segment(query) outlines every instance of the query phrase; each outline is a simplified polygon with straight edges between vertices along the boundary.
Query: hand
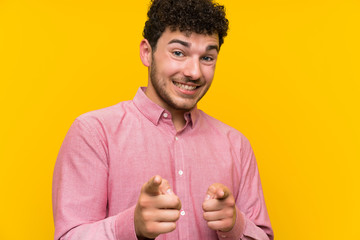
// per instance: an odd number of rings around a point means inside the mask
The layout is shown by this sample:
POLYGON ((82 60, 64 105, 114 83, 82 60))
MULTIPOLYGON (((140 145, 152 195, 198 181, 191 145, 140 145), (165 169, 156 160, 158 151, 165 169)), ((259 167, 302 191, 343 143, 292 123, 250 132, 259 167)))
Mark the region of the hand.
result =
POLYGON ((218 183, 214 183, 208 188, 206 196, 202 206, 204 211, 203 217, 207 222, 208 227, 214 230, 217 230, 225 232, 230 231, 233 227, 235 223, 236 219, 236 215, 235 200, 231 192, 227 187, 222 184, 218 183))
POLYGON ((143 185, 141 191, 135 210, 134 217, 134 221, 136 234, 139 239, 144 238, 155 238, 161 234, 173 231, 176 227, 176 222, 179 218, 180 215, 181 203, 179 199, 172 191, 167 180, 161 178, 160 176, 156 175, 143 185))

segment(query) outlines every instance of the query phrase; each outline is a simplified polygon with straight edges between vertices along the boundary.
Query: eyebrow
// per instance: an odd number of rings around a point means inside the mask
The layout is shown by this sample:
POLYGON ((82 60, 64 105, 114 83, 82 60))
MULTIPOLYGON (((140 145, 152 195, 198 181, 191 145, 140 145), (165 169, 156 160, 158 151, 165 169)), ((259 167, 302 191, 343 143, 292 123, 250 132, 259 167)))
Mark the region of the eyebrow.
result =
MULTIPOLYGON (((178 39, 175 39, 171 40, 168 44, 178 43, 179 44, 183 45, 183 46, 188 48, 190 47, 190 43, 188 42, 183 41, 178 39)), ((216 45, 210 45, 206 47, 206 51, 211 51, 209 50, 215 49, 218 53, 219 51, 219 47, 216 45)))
POLYGON ((209 50, 215 49, 218 53, 219 51, 219 47, 216 45, 209 45, 206 49, 206 51, 211 51, 209 50))
POLYGON ((178 43, 186 47, 190 47, 190 44, 187 42, 177 39, 174 39, 172 40, 167 44, 178 43))

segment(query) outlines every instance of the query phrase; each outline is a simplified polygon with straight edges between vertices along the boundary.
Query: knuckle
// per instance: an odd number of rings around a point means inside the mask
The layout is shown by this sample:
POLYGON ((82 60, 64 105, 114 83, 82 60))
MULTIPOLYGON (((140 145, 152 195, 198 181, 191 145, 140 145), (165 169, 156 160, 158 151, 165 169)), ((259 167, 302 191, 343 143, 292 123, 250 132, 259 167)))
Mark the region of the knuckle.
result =
POLYGON ((223 224, 222 228, 225 229, 233 228, 232 227, 232 220, 230 219, 228 219, 224 221, 223 224))
POLYGON ((156 232, 155 233, 155 228, 154 224, 147 224, 143 227, 145 227, 145 231, 149 234, 155 234, 156 232))
POLYGON ((146 198, 142 197, 138 200, 138 205, 139 205, 141 209, 145 208, 149 206, 149 202, 146 198))
POLYGON ((148 222, 152 220, 152 218, 153 214, 152 214, 148 211, 143 211, 142 213, 142 217, 145 222, 148 222))
POLYGON ((168 196, 167 199, 167 201, 169 205, 170 206, 174 208, 179 208, 181 207, 181 203, 180 199, 176 196, 168 196))
POLYGON ((227 218, 223 220, 223 226, 226 227, 230 226, 232 222, 232 219, 228 218, 227 218))
POLYGON ((151 224, 146 224, 146 222, 144 225, 144 229, 146 233, 150 233, 151 227, 149 225, 151 224))
POLYGON ((203 210, 206 211, 208 210, 208 206, 207 202, 203 202, 202 207, 203 210))
POLYGON ((233 217, 234 212, 233 208, 227 208, 225 212, 226 217, 233 217))
POLYGON ((229 198, 228 199, 226 202, 226 205, 230 207, 234 207, 235 205, 235 201, 233 197, 229 198))

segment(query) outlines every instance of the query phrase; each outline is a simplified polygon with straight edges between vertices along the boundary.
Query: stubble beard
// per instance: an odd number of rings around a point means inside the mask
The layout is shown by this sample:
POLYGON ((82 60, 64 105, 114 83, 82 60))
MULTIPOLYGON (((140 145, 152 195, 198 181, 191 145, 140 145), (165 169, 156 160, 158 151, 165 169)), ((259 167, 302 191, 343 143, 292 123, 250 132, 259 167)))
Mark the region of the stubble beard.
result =
MULTIPOLYGON (((194 101, 196 102, 190 106, 189 105, 185 103, 181 105, 175 102, 174 100, 166 90, 166 82, 161 83, 159 79, 157 77, 157 73, 156 64, 153 56, 152 55, 152 59, 150 71, 150 78, 153 88, 154 88, 156 93, 167 106, 172 109, 177 110, 185 111, 189 111, 194 108, 199 100, 204 96, 208 89, 209 89, 210 85, 209 85, 205 91, 202 96, 198 97, 200 98, 194 101)), ((170 78, 170 83, 168 84, 173 84, 172 81, 176 79, 174 79, 170 78)), ((187 82, 191 80, 185 80, 181 82, 187 82)))

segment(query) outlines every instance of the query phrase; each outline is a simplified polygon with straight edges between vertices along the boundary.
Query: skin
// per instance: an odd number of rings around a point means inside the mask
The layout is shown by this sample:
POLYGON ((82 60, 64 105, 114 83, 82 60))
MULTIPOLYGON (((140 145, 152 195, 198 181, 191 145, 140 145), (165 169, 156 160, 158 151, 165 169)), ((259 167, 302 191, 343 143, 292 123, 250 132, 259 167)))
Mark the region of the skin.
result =
POLYGON ((235 200, 230 190, 224 185, 220 183, 214 183, 208 188, 206 196, 204 201, 202 205, 204 213, 203 216, 207 223, 209 228, 225 232, 230 231, 233 227, 235 223, 236 219, 236 211, 235 200))
MULTIPOLYGON (((217 34, 208 35, 193 33, 187 33, 166 29, 158 40, 155 51, 153 51, 148 41, 143 39, 140 45, 140 56, 144 65, 148 67, 148 86, 145 93, 150 99, 170 112, 172 116, 172 120, 177 131, 181 130, 185 125, 184 114, 194 108, 199 100, 205 95, 212 83, 219 49, 219 40, 217 34)), ((157 175, 144 184, 135 209, 134 218, 135 229, 138 239, 155 238, 159 235, 170 232, 176 229, 176 222, 180 216, 181 203, 179 198, 174 194, 167 180, 157 175)), ((230 231, 235 224, 236 216, 235 200, 230 190, 225 186, 219 183, 213 183, 208 189, 202 206, 204 213, 203 217, 210 229, 222 231, 230 231)))
POLYGON ((148 238, 153 239, 161 234, 173 231, 176 227, 176 222, 180 216, 181 203, 178 197, 173 193, 167 180, 162 178, 161 176, 156 175, 143 185, 141 191, 135 210, 134 217, 135 231, 138 239, 143 239, 148 238))
POLYGON ((166 109, 171 113, 175 128, 179 130, 183 128, 185 124, 184 113, 190 111, 205 94, 211 85, 214 75, 219 46, 218 34, 207 35, 194 33, 187 33, 166 29, 158 40, 155 51, 154 52, 146 39, 142 40, 140 47, 140 56, 143 63, 149 69, 148 85, 145 94, 154 102, 166 109), (189 87, 196 87, 196 89, 186 90, 175 84, 183 84, 189 87))

